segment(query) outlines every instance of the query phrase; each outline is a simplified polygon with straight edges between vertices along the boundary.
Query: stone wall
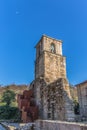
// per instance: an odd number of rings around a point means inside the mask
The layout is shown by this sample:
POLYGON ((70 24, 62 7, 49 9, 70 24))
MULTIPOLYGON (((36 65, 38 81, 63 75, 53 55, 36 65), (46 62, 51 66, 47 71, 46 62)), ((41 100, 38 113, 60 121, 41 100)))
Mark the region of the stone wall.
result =
POLYGON ((56 55, 57 54, 62 55, 62 41, 61 40, 57 40, 55 39, 44 35, 43 38, 43 50, 46 50, 50 52, 50 46, 53 42, 55 46, 56 55))
POLYGON ((69 85, 67 80, 65 79, 59 78, 61 79, 59 79, 54 82, 50 84, 46 84, 48 83, 43 79, 41 79, 35 80, 35 85, 34 83, 35 88, 34 89, 34 93, 36 101, 36 103, 39 109, 39 117, 40 119, 51 120, 49 119, 54 120, 70 121, 74 121, 75 119, 73 103, 70 95, 69 85))
POLYGON ((72 100, 70 95, 70 91, 69 84, 67 80, 66 71, 66 59, 62 54, 62 41, 51 38, 47 36, 42 36, 42 37, 36 46, 36 53, 35 72, 35 76, 34 85, 33 90, 34 88, 34 94, 36 101, 36 103, 39 109, 39 119, 50 120, 55 120, 70 121, 74 121, 75 117, 74 113, 72 100))
POLYGON ((62 41, 51 38, 47 36, 42 36, 42 37, 36 46, 36 54, 35 69, 35 79, 36 79, 42 76, 43 77, 48 78, 49 80, 49 82, 53 82, 59 78, 66 78, 66 59, 62 54, 62 41), (52 43, 54 46, 54 50, 56 51, 52 52, 51 47, 52 43))
POLYGON ((85 124, 81 124, 83 123, 79 124, 81 123, 75 123, 65 122, 57 121, 53 121, 49 120, 51 121, 46 120, 42 121, 43 120, 37 120, 35 126, 35 130, 87 130, 87 125, 85 124))
POLYGON ((59 78, 66 78, 66 58, 60 55, 57 55, 49 52, 45 52, 44 57, 45 57, 44 62, 45 72, 44 76, 49 79, 49 82, 53 82, 59 78))
POLYGON ((17 99, 18 105, 18 107, 21 112, 21 119, 24 123, 28 122, 32 122, 37 119, 38 119, 38 108, 35 103, 34 94, 33 90, 32 89, 30 90, 25 90, 22 95, 19 94, 17 99))
POLYGON ((80 113, 81 117, 85 118, 82 120, 86 119, 87 121, 87 81, 81 83, 75 86, 77 86, 78 99, 80 107, 80 113))

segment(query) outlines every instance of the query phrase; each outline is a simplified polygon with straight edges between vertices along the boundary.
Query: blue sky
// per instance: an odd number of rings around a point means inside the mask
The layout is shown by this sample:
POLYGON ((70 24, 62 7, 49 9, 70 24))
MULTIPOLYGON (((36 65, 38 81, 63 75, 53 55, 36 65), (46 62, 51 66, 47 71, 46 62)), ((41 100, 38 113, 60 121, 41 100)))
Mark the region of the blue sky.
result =
POLYGON ((87 79, 87 0, 30 0, 0 0, 0 84, 4 85, 13 83, 20 84, 25 84, 23 83, 29 84, 34 78, 34 67, 35 53, 35 49, 34 47, 37 42, 40 38, 42 34, 45 34, 54 38, 63 40, 63 53, 67 58, 67 76, 71 84, 76 84, 83 81, 87 79))

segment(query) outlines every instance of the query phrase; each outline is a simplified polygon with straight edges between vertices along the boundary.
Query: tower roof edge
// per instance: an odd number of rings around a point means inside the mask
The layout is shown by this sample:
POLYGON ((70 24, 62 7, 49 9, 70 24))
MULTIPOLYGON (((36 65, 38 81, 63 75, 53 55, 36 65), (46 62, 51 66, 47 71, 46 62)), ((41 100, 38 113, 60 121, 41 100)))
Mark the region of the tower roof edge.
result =
POLYGON ((47 34, 43 34, 40 39, 37 43, 35 47, 35 49, 40 42, 43 37, 47 37, 47 38, 55 40, 60 42, 63 43, 63 41, 61 40, 56 39, 46 35, 47 34))
POLYGON ((45 34, 43 34, 42 37, 45 37, 58 41, 62 43, 63 41, 52 37, 48 36, 45 34))

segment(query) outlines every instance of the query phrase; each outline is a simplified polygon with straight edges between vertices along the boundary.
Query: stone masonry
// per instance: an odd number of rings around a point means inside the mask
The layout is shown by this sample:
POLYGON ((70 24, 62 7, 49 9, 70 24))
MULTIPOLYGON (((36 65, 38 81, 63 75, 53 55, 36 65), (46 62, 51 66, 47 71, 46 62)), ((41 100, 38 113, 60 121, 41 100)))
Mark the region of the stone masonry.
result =
MULTIPOLYGON (((38 119, 51 120, 71 121, 73 121, 75 120, 74 109, 72 100, 70 92, 70 89, 66 74, 66 59, 62 54, 62 41, 43 35, 38 43, 37 43, 36 48, 36 52, 35 71, 35 80, 30 84, 30 88, 29 92, 31 91, 33 95, 33 99, 35 103, 34 107, 34 109, 36 105, 38 108, 38 119)), ((24 115, 25 114, 22 114, 22 120, 26 122, 30 120, 26 120, 28 119, 31 119, 30 114, 28 114, 27 113, 30 113, 30 111, 28 112, 28 110, 32 107, 31 105, 29 106, 23 103, 22 104, 22 108, 28 108, 27 109, 26 114, 28 115, 26 116, 25 117, 27 117, 25 121, 24 115)), ((28 103, 27 101, 25 102, 29 104, 31 101, 32 97, 30 95, 28 103)), ((31 115, 34 113, 36 114, 34 110, 32 108, 31 115)), ((25 97, 24 99, 20 99, 23 101, 23 100, 27 100, 25 97)), ((25 113, 25 109, 23 109, 23 111, 22 113, 25 113)), ((36 117, 32 119, 36 119, 37 116, 32 116, 34 117, 36 117)), ((20 105, 20 100, 19 103, 20 105)), ((26 95, 25 96, 26 98, 26 95)))
POLYGON ((35 130, 87 130, 87 124, 79 123, 65 122, 61 121, 57 121, 49 120, 51 121, 47 120, 38 120, 36 121, 35 130))
POLYGON ((31 83, 30 88, 32 89, 33 87, 34 91, 34 94, 37 106, 38 106, 39 110, 39 119, 52 120, 60 120, 65 121, 63 120, 70 121, 74 121, 75 117, 73 107, 73 103, 71 98, 69 85, 66 74, 66 59, 62 54, 62 42, 61 40, 57 40, 53 38, 51 38, 45 35, 43 35, 38 43, 37 43, 36 48, 36 52, 35 71, 35 80, 31 83))
POLYGON ((66 78, 66 59, 63 55, 62 57, 62 42, 61 40, 57 40, 46 36, 42 36, 41 40, 40 40, 36 46, 36 57, 35 72, 35 78, 44 77, 44 78, 49 80, 49 82, 53 82, 59 78, 66 78), (51 49, 52 45, 54 45, 54 51, 53 53, 51 49))
POLYGON ((85 81, 81 83, 77 85, 76 84, 77 89, 78 97, 80 107, 80 111, 81 119, 86 120, 87 120, 87 81, 85 81))

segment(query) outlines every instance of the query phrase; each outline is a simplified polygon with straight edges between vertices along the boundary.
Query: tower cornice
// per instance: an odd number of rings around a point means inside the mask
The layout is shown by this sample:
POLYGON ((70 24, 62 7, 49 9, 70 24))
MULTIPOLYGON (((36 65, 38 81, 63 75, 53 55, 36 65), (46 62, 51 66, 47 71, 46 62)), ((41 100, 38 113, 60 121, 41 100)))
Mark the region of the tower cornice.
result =
POLYGON ((39 44, 43 38, 44 37, 57 41, 61 43, 62 45, 63 41, 62 40, 56 39, 51 37, 44 34, 43 34, 39 41, 39 43, 38 41, 35 47, 36 48, 39 44))

